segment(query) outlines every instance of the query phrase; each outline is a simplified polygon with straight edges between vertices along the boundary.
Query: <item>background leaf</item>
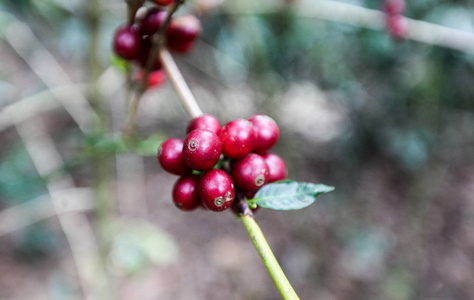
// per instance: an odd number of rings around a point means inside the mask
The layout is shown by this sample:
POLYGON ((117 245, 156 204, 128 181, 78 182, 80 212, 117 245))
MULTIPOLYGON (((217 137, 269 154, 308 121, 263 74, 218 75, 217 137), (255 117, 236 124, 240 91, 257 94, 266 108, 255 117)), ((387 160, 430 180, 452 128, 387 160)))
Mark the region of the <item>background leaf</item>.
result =
POLYGON ((316 184, 303 182, 299 182, 288 180, 277 182, 263 186, 249 203, 255 203, 262 207, 277 210, 297 210, 308 206, 314 202, 317 196, 334 190, 334 187, 328 186, 321 184, 316 184))

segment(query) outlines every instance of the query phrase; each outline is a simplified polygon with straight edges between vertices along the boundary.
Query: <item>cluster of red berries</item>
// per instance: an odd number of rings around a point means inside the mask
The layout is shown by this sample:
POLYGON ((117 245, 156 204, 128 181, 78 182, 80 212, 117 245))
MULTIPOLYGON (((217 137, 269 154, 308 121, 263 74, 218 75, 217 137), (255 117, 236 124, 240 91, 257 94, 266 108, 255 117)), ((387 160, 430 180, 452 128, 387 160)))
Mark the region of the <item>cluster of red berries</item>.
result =
POLYGON ((286 166, 282 158, 275 154, 267 152, 275 145, 279 137, 279 129, 274 120, 265 115, 255 115, 248 119, 237 119, 229 122, 222 127, 217 119, 213 115, 205 114, 191 120, 187 128, 187 137, 183 140, 174 138, 164 141, 158 151, 158 160, 163 169, 180 177, 173 186, 172 198, 175 205, 185 211, 193 210, 200 207, 214 211, 223 211, 231 206, 237 193, 241 193, 248 199, 252 199, 256 192, 265 184, 286 178, 286 166))
MULTIPOLYGON (((151 52, 152 42, 151 36, 160 30, 164 24, 168 16, 168 12, 163 7, 171 4, 174 0, 154 0, 154 2, 159 5, 149 8, 143 18, 138 18, 134 24, 124 24, 117 29, 113 40, 113 48, 115 53, 122 59, 136 63, 138 70, 135 75, 135 80, 139 82, 143 79, 144 70, 151 52)), ((172 18, 166 31, 166 47, 171 50, 177 53, 184 53, 188 52, 192 49, 201 29, 201 25, 199 19, 192 15, 185 15, 172 18)), ((147 87, 155 87, 161 85, 164 81, 166 77, 158 58, 153 64, 153 69, 149 76, 147 87)))
POLYGON ((408 31, 408 24, 406 18, 402 15, 405 11, 406 5, 405 0, 385 0, 384 10, 386 14, 386 23, 387 29, 392 36, 398 38, 404 38, 408 31))

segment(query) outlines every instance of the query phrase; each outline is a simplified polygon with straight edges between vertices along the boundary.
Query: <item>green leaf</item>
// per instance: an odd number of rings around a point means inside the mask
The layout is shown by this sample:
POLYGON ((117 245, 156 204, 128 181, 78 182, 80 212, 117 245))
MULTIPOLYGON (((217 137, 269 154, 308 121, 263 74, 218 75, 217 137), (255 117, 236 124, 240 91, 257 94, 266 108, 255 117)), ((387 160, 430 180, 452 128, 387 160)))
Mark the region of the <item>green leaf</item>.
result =
POLYGON ((162 142, 167 138, 162 134, 154 134, 143 140, 139 141, 135 146, 134 150, 139 154, 143 156, 155 156, 157 155, 157 151, 162 142))
POLYGON ((263 186, 255 195, 254 199, 247 201, 251 204, 257 204, 262 207, 277 210, 297 210, 308 206, 314 202, 317 196, 334 190, 334 187, 328 186, 321 184, 317 184, 302 182, 298 182, 289 180, 284 180, 263 186))

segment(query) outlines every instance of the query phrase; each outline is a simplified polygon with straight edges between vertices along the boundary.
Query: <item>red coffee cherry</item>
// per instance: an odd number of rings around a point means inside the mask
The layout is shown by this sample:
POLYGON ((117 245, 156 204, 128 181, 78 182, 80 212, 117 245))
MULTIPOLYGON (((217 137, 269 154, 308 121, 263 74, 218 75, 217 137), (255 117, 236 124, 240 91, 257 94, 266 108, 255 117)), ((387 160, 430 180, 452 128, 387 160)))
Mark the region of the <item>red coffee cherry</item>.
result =
POLYGON ((183 155, 185 163, 194 170, 205 171, 213 168, 215 164, 219 161, 222 146, 219 137, 214 133, 207 130, 197 129, 190 132, 185 139, 183 149, 183 155))
POLYGON ((202 202, 207 209, 214 211, 221 211, 226 209, 231 206, 233 201, 235 197, 235 191, 233 182, 229 175, 225 172, 221 170, 217 169, 213 169, 206 172, 202 177, 199 184, 199 195, 202 202))
POLYGON ((189 123, 187 127, 186 133, 188 133, 196 129, 202 129, 207 130, 213 132, 218 136, 219 136, 221 130, 221 126, 217 118, 209 114, 205 114, 198 117, 192 119, 189 123))
POLYGON ((199 19, 192 15, 187 15, 174 18, 171 20, 166 32, 167 45, 169 49, 180 53, 184 53, 189 51, 193 46, 195 41, 199 34, 201 29, 201 25, 199 19))
POLYGON ((269 183, 285 179, 287 175, 287 170, 286 165, 282 158, 281 157, 277 155, 272 153, 269 153, 262 156, 269 168, 269 176, 267 182, 268 183, 269 183))
MULTIPOLYGON (((162 85, 166 82, 166 73, 162 70, 158 70, 151 72, 148 77, 147 88, 149 89, 158 87, 162 85)), ((144 74, 144 70, 140 70, 137 74, 136 79, 139 82, 143 80, 144 74)))
POLYGON ((226 156, 230 158, 235 159, 242 158, 253 150, 257 142, 257 135, 255 130, 253 126, 249 121, 242 119, 238 119, 231 121, 224 126, 221 131, 220 137, 222 144, 222 153, 226 156))
POLYGON ((154 3, 161 6, 167 6, 171 4, 174 0, 153 0, 154 3))
POLYGON ((386 20, 387 24, 387 28, 389 32, 393 37, 398 38, 404 38, 408 32, 408 23, 406 19, 403 15, 399 15, 397 14, 395 15, 387 15, 387 19, 386 20))
MULTIPOLYGON (((136 59, 140 65, 141 67, 145 68, 149 57, 151 52, 152 43, 150 37, 146 37, 141 39, 140 44, 141 42, 141 48, 139 54, 138 54, 136 59)), ((162 68, 162 66, 161 62, 158 57, 157 57, 152 68, 154 70, 158 70, 162 68)))
POLYGON ((406 5, 405 0, 386 0, 384 6, 384 11, 388 14, 402 14, 405 10, 406 5))
POLYGON ((177 175, 184 175, 190 173, 191 169, 186 165, 183 156, 183 140, 174 138, 166 140, 162 143, 158 150, 157 158, 159 162, 163 169, 170 173, 177 175))
POLYGON ((126 60, 131 60, 137 57, 140 51, 141 44, 140 43, 140 37, 135 27, 127 25, 122 25, 124 26, 119 27, 116 32, 114 37, 113 44, 113 48, 115 53, 122 58, 126 60))
POLYGON ((231 176, 236 186, 245 192, 253 191, 258 189, 262 186, 268 181, 269 173, 269 168, 264 159, 259 154, 251 153, 246 156, 236 161, 232 165, 231 176))
POLYGON ((253 152, 260 154, 264 154, 275 145, 279 137, 279 129, 277 125, 273 119, 265 115, 255 115, 248 119, 253 125, 257 134, 257 142, 253 152))
POLYGON ((195 175, 187 175, 179 178, 175 183, 173 187, 172 194, 173 203, 179 208, 184 211, 190 211, 198 208, 201 204, 198 191, 199 176, 195 175))
POLYGON ((165 21, 167 17, 168 14, 166 10, 164 10, 154 7, 156 8, 153 8, 149 9, 147 13, 141 22, 141 31, 142 35, 151 35, 158 31, 159 29, 165 21))

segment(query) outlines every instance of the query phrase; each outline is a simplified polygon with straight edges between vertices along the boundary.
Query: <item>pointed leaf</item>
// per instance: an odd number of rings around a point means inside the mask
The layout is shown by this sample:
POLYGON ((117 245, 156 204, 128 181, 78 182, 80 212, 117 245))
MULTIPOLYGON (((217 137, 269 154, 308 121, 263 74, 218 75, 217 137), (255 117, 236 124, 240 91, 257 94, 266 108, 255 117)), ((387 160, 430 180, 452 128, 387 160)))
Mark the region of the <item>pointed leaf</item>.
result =
POLYGON ((273 183, 263 186, 256 194, 253 200, 248 200, 249 203, 255 203, 262 207, 277 210, 297 210, 308 206, 314 202, 317 196, 334 190, 334 187, 328 186, 321 184, 316 184, 303 182, 299 182, 288 180, 273 183))

